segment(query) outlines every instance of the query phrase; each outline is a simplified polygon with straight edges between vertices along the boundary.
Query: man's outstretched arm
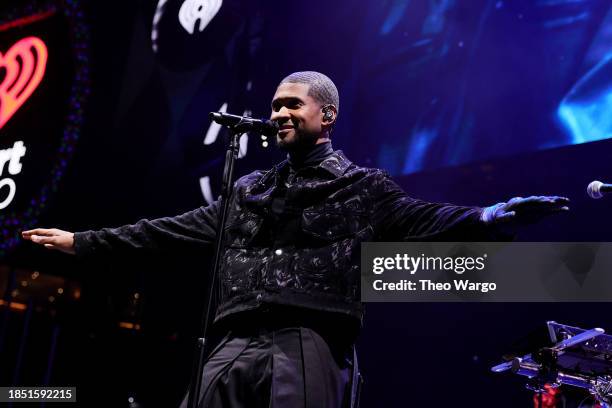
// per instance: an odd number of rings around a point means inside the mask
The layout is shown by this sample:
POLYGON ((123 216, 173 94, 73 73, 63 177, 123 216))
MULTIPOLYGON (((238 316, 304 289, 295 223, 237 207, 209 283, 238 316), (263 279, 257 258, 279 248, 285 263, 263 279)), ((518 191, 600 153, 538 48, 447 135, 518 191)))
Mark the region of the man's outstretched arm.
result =
POLYGON ((198 248, 214 243, 218 213, 218 201, 207 207, 202 207, 175 217, 167 217, 151 220, 141 220, 134 224, 113 228, 105 228, 97 231, 71 232, 55 229, 47 229, 39 228, 22 232, 23 238, 51 249, 81 256, 107 255, 113 252, 129 252, 135 250, 186 250, 192 248, 198 248))
POLYGON ((409 197, 395 182, 386 177, 382 185, 374 216, 376 224, 379 228, 379 240, 446 240, 450 241, 477 240, 487 241, 511 237, 507 233, 513 231, 512 227, 535 222, 551 214, 568 211, 569 198, 554 196, 534 196, 526 198, 516 197, 506 202, 483 208, 434 203, 427 202, 409 197))

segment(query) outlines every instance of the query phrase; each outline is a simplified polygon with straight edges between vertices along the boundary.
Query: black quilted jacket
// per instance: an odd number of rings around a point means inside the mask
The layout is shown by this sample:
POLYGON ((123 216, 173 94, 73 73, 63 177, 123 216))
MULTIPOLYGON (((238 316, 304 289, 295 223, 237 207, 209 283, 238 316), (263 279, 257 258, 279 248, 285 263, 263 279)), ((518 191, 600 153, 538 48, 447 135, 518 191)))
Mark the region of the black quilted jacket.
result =
MULTIPOLYGON (((281 176, 288 165, 286 161, 265 172, 256 171, 239 179, 235 184, 228 220, 224 255, 221 268, 221 297, 215 321, 272 305, 276 307, 296 306, 304 310, 333 313, 359 323, 363 315, 360 299, 360 244, 365 241, 440 240, 444 241, 487 240, 490 234, 480 220, 480 208, 431 203, 410 198, 383 170, 359 167, 351 163, 341 151, 336 151, 316 167, 308 167, 297 171, 291 185, 281 176), (273 234, 283 228, 272 214, 272 201, 281 186, 285 200, 285 207, 293 216, 294 232, 279 245, 273 234)), ((130 226, 75 233, 75 249, 79 256, 108 256, 112 254, 146 250, 200 249, 215 242, 218 206, 216 202, 209 206, 202 207, 178 216, 140 221, 130 226)))

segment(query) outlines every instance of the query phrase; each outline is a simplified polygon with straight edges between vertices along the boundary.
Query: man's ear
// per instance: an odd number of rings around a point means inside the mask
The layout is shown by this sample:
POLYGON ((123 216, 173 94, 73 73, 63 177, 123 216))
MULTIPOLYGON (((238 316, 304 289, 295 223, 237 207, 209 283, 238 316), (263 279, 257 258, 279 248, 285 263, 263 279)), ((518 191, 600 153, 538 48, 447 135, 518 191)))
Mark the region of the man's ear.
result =
POLYGON ((323 116, 322 120, 323 124, 328 126, 333 125, 336 119, 337 115, 337 109, 334 105, 328 104, 329 105, 324 105, 322 108, 323 116))

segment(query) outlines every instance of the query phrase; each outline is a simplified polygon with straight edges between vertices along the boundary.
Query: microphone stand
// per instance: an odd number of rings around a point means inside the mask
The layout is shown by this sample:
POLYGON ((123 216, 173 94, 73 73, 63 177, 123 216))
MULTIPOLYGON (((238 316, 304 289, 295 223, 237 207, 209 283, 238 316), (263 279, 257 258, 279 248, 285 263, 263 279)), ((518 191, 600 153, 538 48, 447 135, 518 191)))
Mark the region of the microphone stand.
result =
POLYGON ((192 371, 188 395, 188 408, 197 408, 200 397, 200 390, 202 382, 205 354, 206 338, 212 315, 213 299, 218 284, 217 281, 223 248, 223 243, 231 193, 233 184, 235 162, 237 159, 240 147, 239 142, 240 136, 249 130, 249 123, 241 121, 232 126, 227 126, 229 130, 230 136, 229 144, 226 152, 220 199, 220 211, 218 215, 218 219, 212 274, 207 298, 206 309, 202 312, 201 334, 196 343, 196 353, 197 357, 192 364, 192 371))

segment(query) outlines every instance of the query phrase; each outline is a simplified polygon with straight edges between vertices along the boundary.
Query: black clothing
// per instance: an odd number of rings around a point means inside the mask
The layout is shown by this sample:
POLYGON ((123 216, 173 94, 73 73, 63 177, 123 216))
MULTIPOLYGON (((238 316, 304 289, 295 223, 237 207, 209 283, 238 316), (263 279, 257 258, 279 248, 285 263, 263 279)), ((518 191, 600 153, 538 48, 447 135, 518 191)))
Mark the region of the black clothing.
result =
POLYGON ((270 228, 274 248, 278 248, 283 247, 292 243, 300 233, 300 221, 301 211, 294 209, 286 202, 291 199, 287 196, 287 190, 295 181, 297 171, 309 167, 315 167, 334 153, 330 142, 326 142, 314 146, 313 148, 305 153, 292 152, 287 155, 288 166, 280 173, 276 191, 273 195, 271 207, 271 216, 267 221, 269 227, 264 226, 264 229, 270 228))
POLYGON ((292 152, 287 155, 287 159, 288 163, 293 171, 304 167, 315 166, 319 164, 334 153, 331 142, 325 142, 320 144, 315 145, 312 149, 305 152, 292 152))
MULTIPOLYGON (((350 407, 350 397, 351 369, 349 361, 333 353, 324 339, 311 329, 298 327, 292 328, 268 329, 264 327, 258 328, 242 328, 235 332, 230 332, 213 351, 205 364, 199 406, 210 408, 303 408, 350 407)), ((186 395, 180 407, 187 408, 188 395, 186 395)))
MULTIPOLYGON (((354 165, 340 151, 332 152, 330 143, 324 143, 302 156, 293 155, 267 172, 256 171, 239 179, 235 184, 231 198, 220 277, 221 296, 214 327, 227 336, 206 361, 201 396, 208 402, 199 406, 240 408, 245 406, 286 407, 333 407, 348 406, 357 398, 346 391, 350 384, 358 384, 357 373, 349 368, 354 358, 347 358, 361 326, 362 310, 360 299, 360 243, 366 241, 439 240, 489 240, 489 230, 480 219, 480 208, 430 203, 411 198, 381 170, 364 168, 354 165)), ((74 234, 76 255, 108 256, 114 252, 156 250, 199 250, 215 241, 219 203, 215 203, 174 217, 140 221, 133 225, 74 234)))
MULTIPOLYGON (((430 203, 411 198, 382 170, 359 167, 351 163, 341 151, 335 151, 317 165, 297 168, 292 185, 287 182, 289 163, 284 161, 266 172, 256 171, 239 179, 235 184, 231 199, 225 242, 225 251, 220 270, 221 297, 215 320, 217 324, 228 318, 248 311, 263 310, 271 306, 280 307, 292 306, 322 313, 348 324, 357 332, 363 315, 360 297, 360 243, 366 241, 442 240, 488 239, 488 229, 480 220, 480 208, 430 203), (281 196, 282 207, 274 201, 281 196)), ((113 251, 199 249, 214 242, 219 204, 208 205, 178 216, 140 221, 133 225, 74 234, 76 255, 107 256, 113 251)))

